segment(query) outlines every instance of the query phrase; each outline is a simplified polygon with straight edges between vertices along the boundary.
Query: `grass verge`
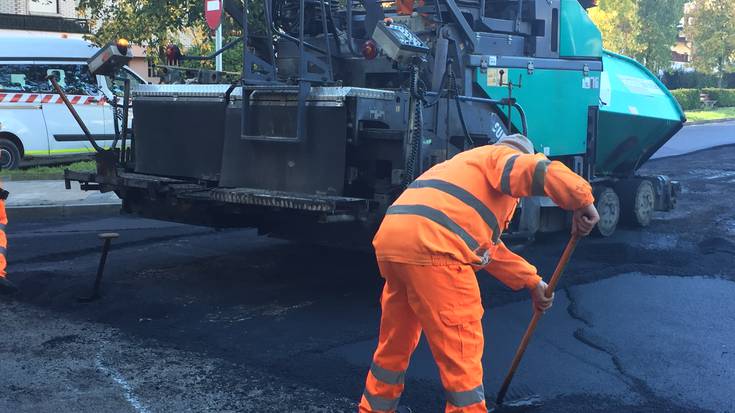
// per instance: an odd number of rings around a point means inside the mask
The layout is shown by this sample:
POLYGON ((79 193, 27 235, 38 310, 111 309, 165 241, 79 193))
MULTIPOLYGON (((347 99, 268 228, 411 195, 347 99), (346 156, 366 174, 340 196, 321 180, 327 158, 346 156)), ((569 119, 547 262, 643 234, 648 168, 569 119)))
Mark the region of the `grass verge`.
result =
POLYGON ((0 180, 5 181, 38 180, 48 180, 63 179, 63 174, 65 169, 69 169, 75 171, 94 171, 96 167, 95 161, 82 161, 64 165, 46 166, 39 166, 21 169, 9 170, 4 170, 0 171, 0 180))
POLYGON ((725 119, 735 118, 735 107, 726 107, 722 108, 716 108, 708 110, 704 110, 690 111, 685 112, 687 118, 689 122, 706 121, 725 119))

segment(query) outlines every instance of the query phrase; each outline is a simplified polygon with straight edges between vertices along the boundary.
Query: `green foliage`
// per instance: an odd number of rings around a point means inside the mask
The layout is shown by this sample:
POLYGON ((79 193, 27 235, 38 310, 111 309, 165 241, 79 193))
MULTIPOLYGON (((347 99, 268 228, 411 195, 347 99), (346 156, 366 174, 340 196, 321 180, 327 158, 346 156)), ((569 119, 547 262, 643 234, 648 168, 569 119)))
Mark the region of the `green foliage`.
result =
MULTIPOLYGON (((669 89, 692 88, 699 89, 709 87, 716 87, 718 83, 718 76, 710 73, 704 73, 695 71, 674 70, 665 72, 661 80, 669 89)), ((731 87, 735 87, 735 76, 733 76, 733 83, 731 87)))
POLYGON ((706 88, 702 89, 702 93, 708 93, 709 99, 717 101, 717 107, 735 107, 735 89, 706 88))
POLYGON ((134 44, 142 45, 147 48, 151 57, 162 59, 165 46, 171 41, 175 41, 178 34, 186 28, 202 28, 206 25, 203 16, 203 2, 196 0, 171 0, 167 1, 155 0, 80 0, 78 8, 80 12, 90 18, 90 26, 95 28, 89 39, 98 44, 103 44, 121 37, 128 39, 134 44))
POLYGON ((95 161, 89 160, 87 161, 81 161, 52 166, 35 166, 27 168, 10 170, 4 170, 0 171, 0 178, 7 181, 12 180, 18 181, 21 180, 36 180, 63 179, 64 169, 81 172, 86 171, 95 171, 96 167, 95 161))
MULTIPOLYGON (((243 46, 241 41, 237 45, 223 53, 223 70, 233 72, 242 72, 242 60, 243 46)), ((229 40, 235 40, 233 38, 229 40)))
MULTIPOLYGON (((182 33, 204 33, 203 39, 196 38, 192 50, 182 50, 185 54, 194 55, 209 54, 213 52, 213 39, 204 19, 203 0, 79 0, 79 12, 89 17, 93 32, 89 39, 100 45, 124 36, 134 44, 143 45, 157 64, 165 61, 164 52, 166 46, 169 42, 178 43, 182 33), (211 44, 208 49, 207 43, 211 44)), ((248 0, 248 20, 252 32, 260 31, 264 28, 263 8, 264 3, 260 0, 248 0)), ((223 64, 225 70, 240 71, 242 46, 238 46, 224 53, 223 64)), ((230 16, 225 15, 223 30, 225 38, 241 35, 241 29, 230 16)), ((189 67, 206 67, 209 63, 188 62, 189 67)))
POLYGON ((681 106, 683 110, 693 110, 700 109, 702 105, 700 101, 700 91, 697 89, 678 89, 676 90, 672 90, 671 92, 681 106))
POLYGON ((720 87, 723 87, 722 81, 726 72, 735 69, 735 0, 694 0, 687 18, 686 34, 693 44, 692 64, 697 70, 708 73, 716 73, 720 75, 720 87))
POLYGON ((707 88, 702 89, 680 89, 672 90, 671 92, 685 111, 702 109, 702 104, 700 100, 700 94, 704 93, 708 95, 710 99, 716 101, 716 107, 735 107, 735 89, 707 88))
MULTIPOLYGON (((197 42, 187 49, 181 52, 186 56, 203 56, 211 54, 214 49, 214 43, 208 36, 203 41, 197 42)), ((214 60, 197 61, 191 60, 181 60, 178 66, 189 68, 204 69, 213 70, 215 66, 214 60)))
MULTIPOLYGON (((242 42, 238 42, 235 46, 223 52, 223 71, 240 73, 242 69, 242 59, 243 47, 242 42)), ((214 36, 207 30, 204 35, 200 38, 189 48, 183 51, 184 55, 195 56, 204 56, 214 53, 214 36)), ((231 17, 227 16, 223 19, 223 46, 242 37, 242 30, 231 17)), ((215 61, 213 59, 205 61, 189 61, 183 60, 180 65, 184 67, 194 68, 215 69, 215 61)))
MULTIPOLYGON (((230 72, 241 72, 242 68, 242 43, 238 43, 237 45, 223 52, 223 71, 230 72)), ((185 55, 196 56, 211 55, 214 51, 214 40, 208 37, 201 42, 194 45, 185 51, 185 55)), ((179 65, 183 67, 208 69, 213 70, 215 67, 215 60, 197 61, 191 61, 183 60, 179 65)), ((224 46, 238 37, 223 38, 223 44, 224 46)))
POLYGON ((635 34, 641 31, 641 24, 638 14, 638 2, 635 0, 601 0, 599 7, 590 9, 589 14, 602 33, 603 43, 605 48, 611 51, 639 59, 644 49, 638 38, 635 34))
POLYGON ((642 61, 649 69, 655 73, 670 66, 671 56, 671 47, 675 44, 678 33, 678 25, 684 14, 684 5, 687 0, 638 0, 638 17, 641 22, 640 31, 636 33, 638 41, 642 46, 642 61))
POLYGON ((662 69, 669 67, 671 58, 671 47, 675 44, 678 33, 677 26, 683 15, 685 0, 600 0, 599 8, 594 8, 589 11, 590 16, 602 32, 604 45, 606 49, 632 57, 644 64, 655 73, 662 69))
POLYGON ((709 121, 729 119, 735 119, 735 107, 728 107, 726 108, 718 108, 710 110, 705 110, 689 111, 685 113, 687 118, 689 122, 705 121, 709 121))

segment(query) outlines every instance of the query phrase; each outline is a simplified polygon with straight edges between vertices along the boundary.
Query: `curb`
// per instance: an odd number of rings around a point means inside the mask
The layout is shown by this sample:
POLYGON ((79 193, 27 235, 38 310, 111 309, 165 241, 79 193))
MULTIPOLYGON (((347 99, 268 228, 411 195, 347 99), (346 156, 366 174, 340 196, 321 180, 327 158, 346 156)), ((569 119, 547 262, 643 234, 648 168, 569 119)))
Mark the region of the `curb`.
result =
POLYGON ((119 215, 122 207, 121 203, 100 203, 96 204, 68 204, 46 205, 22 206, 7 206, 6 209, 11 220, 16 219, 34 219, 45 218, 68 217, 92 214, 97 215, 119 215))
POLYGON ((695 121, 691 122, 687 121, 684 126, 691 125, 701 125, 705 124, 722 123, 728 122, 735 121, 735 118, 724 118, 722 119, 709 120, 699 121, 695 121))

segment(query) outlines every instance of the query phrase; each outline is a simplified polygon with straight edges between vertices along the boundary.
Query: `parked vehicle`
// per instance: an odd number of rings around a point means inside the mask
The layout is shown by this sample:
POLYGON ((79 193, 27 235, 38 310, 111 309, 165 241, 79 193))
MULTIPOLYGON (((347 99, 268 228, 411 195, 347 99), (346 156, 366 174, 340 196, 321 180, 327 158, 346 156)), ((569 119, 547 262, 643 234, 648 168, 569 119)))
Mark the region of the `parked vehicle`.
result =
MULTIPOLYGON (((28 38, 10 35, 0 36, 0 167, 7 169, 16 168, 24 161, 40 158, 56 158, 93 153, 93 148, 47 79, 48 75, 55 75, 59 83, 92 133, 101 145, 108 145, 114 136, 113 115, 114 111, 109 102, 116 96, 122 96, 121 82, 106 76, 91 76, 86 61, 99 49, 83 39, 44 37, 34 37, 28 38)), ((134 85, 146 83, 141 77, 125 66, 117 77, 128 77, 134 85)))

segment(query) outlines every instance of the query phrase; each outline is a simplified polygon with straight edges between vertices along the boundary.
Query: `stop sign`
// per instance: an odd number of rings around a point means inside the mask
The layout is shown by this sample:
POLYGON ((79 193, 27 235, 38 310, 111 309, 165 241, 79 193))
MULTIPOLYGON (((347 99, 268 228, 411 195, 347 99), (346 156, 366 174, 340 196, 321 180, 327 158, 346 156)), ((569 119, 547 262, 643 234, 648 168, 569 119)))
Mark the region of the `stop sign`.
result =
POLYGON ((211 30, 216 30, 219 26, 221 22, 222 12, 222 0, 204 0, 205 12, 205 18, 208 25, 211 30))

